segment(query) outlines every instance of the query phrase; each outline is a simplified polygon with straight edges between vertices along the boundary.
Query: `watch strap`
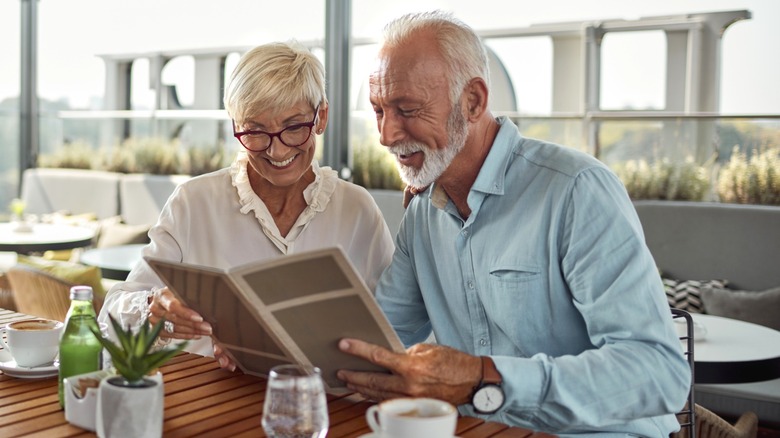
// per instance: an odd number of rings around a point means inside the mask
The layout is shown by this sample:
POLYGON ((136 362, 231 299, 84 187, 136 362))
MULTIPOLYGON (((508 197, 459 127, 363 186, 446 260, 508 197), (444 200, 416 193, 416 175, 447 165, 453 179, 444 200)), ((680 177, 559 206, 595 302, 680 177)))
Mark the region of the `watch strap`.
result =
POLYGON ((486 384, 491 384, 500 385, 502 382, 502 378, 496 367, 494 362, 491 357, 487 356, 481 356, 482 366, 482 380, 478 386, 482 386, 486 384))

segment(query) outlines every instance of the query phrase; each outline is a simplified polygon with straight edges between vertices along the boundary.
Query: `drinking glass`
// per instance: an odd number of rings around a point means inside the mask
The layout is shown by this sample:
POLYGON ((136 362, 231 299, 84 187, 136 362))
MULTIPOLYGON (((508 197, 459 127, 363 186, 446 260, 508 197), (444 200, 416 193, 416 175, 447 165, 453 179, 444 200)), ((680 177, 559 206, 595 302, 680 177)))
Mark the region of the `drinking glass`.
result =
POLYGON ((269 374, 262 418, 262 425, 265 432, 270 438, 324 438, 328 430, 329 423, 327 405, 322 378, 319 368, 295 365, 281 365, 271 369, 269 374))

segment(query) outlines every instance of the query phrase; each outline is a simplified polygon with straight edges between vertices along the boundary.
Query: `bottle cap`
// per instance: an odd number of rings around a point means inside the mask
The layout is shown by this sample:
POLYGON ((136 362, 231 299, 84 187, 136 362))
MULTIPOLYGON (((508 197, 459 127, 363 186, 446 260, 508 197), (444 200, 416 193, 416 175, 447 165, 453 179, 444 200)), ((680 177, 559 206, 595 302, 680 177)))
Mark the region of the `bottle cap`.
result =
POLYGON ((77 285, 70 288, 70 300, 92 300, 93 296, 93 291, 92 287, 88 286, 81 285, 77 285))

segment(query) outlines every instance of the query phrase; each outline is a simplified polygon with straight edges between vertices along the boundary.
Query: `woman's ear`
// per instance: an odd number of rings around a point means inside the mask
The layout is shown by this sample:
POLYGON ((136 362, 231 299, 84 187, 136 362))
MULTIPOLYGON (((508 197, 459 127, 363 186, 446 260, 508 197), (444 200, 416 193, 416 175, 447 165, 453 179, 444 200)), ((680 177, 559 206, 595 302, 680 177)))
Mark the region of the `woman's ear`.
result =
POLYGON ((319 135, 323 133, 327 125, 328 120, 329 106, 327 102, 323 102, 319 107, 319 114, 315 128, 315 132, 319 135))

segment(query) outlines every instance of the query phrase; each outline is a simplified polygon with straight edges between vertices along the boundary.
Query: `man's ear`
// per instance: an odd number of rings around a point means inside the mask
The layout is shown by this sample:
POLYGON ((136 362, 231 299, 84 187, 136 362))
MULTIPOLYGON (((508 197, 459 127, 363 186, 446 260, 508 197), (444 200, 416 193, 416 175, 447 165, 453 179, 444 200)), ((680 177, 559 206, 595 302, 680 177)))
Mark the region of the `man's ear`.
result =
POLYGON ((484 80, 480 78, 472 78, 464 88, 464 96, 466 97, 467 113, 467 117, 469 121, 473 121, 481 117, 487 109, 488 95, 488 87, 484 80))

